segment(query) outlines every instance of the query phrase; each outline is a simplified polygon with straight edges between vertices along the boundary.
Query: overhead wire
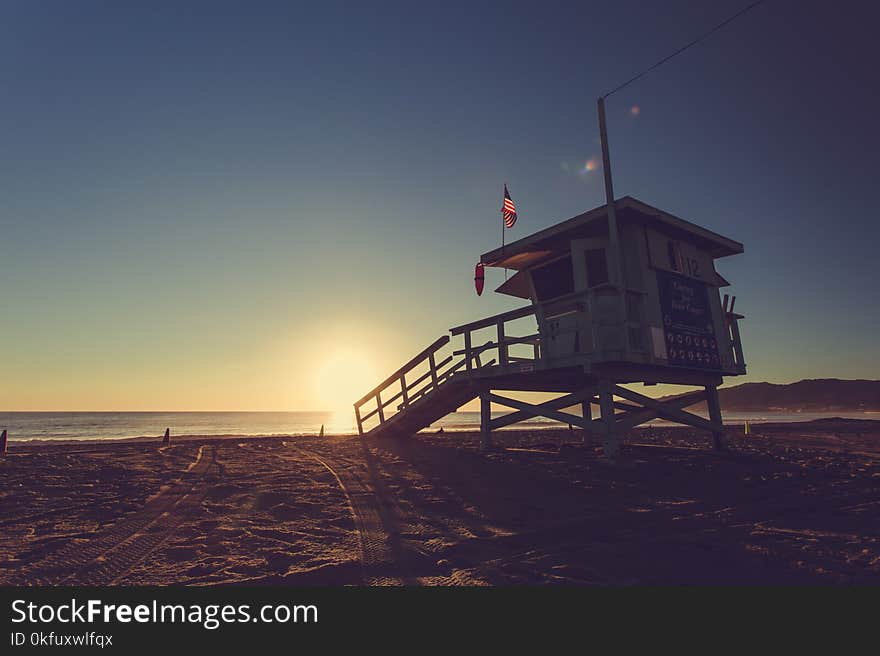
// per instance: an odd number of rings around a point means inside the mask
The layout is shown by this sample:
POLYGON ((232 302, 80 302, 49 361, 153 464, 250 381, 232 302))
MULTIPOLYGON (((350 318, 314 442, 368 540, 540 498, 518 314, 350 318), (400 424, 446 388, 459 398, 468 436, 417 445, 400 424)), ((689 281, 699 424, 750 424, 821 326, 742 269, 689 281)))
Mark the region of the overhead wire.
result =
POLYGON ((602 98, 607 98, 611 95, 621 90, 671 59, 699 43, 708 37, 761 4, 765 0, 757 0, 726 19, 698 37, 657 62, 613 89, 602 96, 602 98))

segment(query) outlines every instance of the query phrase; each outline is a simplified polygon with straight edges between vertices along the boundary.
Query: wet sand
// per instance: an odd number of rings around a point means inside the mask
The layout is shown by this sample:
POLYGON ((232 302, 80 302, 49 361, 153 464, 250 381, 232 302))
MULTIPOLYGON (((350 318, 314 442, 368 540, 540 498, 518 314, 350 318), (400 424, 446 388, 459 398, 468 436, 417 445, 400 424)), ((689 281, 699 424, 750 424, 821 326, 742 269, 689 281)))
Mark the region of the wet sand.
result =
POLYGON ((751 437, 729 429, 730 453, 712 453, 707 435, 688 428, 648 428, 631 431, 616 465, 603 460, 598 442, 582 444, 579 432, 565 430, 499 431, 493 452, 479 455, 477 433, 423 434, 408 440, 363 441, 350 437, 186 437, 163 449, 157 440, 133 440, 110 443, 14 443, 0 462, 0 583, 20 585, 93 584, 428 585, 595 584, 880 584, 880 422, 842 420, 754 426, 751 437))

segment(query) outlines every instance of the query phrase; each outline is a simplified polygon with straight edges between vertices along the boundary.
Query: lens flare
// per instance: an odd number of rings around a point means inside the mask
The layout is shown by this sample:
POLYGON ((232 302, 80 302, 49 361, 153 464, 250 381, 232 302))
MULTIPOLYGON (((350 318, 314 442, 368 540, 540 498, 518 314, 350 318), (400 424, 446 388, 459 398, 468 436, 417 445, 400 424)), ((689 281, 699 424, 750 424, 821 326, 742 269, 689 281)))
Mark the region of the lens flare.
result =
POLYGON ((640 107, 637 105, 633 105, 630 109, 630 114, 635 117, 635 116, 639 116, 641 111, 640 107))
POLYGON ((592 156, 586 161, 584 166, 581 172, 583 174, 597 170, 599 167, 599 162, 596 156, 592 156))

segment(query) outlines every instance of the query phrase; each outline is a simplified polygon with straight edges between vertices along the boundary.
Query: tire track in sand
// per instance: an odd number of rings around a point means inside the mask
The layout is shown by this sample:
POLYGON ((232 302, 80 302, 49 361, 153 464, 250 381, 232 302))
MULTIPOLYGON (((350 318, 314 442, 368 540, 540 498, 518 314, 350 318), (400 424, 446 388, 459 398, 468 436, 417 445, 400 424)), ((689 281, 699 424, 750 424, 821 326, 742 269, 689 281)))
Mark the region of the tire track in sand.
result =
POLYGON ((394 523, 384 508, 375 485, 363 463, 335 455, 331 458, 302 447, 291 442, 286 442, 302 454, 316 461, 331 473, 344 493, 358 533, 359 554, 363 569, 363 576, 365 585, 405 585, 411 582, 401 573, 401 549, 394 523))
POLYGON ((133 567, 169 538, 180 523, 200 505, 207 491, 207 473, 217 468, 215 447, 202 445, 199 449, 195 460, 187 467, 182 476, 149 500, 140 511, 119 521, 99 532, 86 542, 74 541, 23 572, 13 584, 25 585, 110 585, 118 583, 133 567))

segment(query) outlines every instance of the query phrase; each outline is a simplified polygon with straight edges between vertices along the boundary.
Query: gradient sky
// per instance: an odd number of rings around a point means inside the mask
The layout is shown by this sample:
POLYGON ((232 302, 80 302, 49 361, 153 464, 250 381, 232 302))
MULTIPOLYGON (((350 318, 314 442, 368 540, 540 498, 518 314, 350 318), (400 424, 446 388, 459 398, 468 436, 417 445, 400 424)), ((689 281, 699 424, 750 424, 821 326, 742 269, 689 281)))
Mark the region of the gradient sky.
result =
MULTIPOLYGON (((320 409, 326 404, 314 373, 332 359, 358 355, 383 375, 454 325, 517 306, 517 299, 473 292, 473 265, 481 253, 500 245, 500 189, 507 180, 521 215, 508 240, 520 237, 604 203, 601 170, 583 172, 585 161, 599 155, 594 99, 745 5, 745 0, 708 2, 434 3, 187 3, 43 2, 6 0, 0 11, 0 410, 320 409)), ((745 380, 791 381, 811 377, 878 377, 878 221, 874 201, 879 155, 876 23, 859 3, 770 1, 607 101, 615 192, 636 197, 745 243, 746 253, 718 264, 738 298, 749 375, 745 380)), ((492 290, 504 277, 491 269, 487 285, 492 290)))

